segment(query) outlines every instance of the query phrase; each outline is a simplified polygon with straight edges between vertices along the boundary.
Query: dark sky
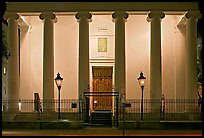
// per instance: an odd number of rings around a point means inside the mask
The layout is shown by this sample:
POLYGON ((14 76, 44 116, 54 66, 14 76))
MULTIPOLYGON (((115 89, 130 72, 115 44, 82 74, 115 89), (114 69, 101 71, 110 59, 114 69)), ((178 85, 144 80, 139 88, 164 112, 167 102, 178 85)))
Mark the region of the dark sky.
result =
POLYGON ((197 36, 204 36, 202 35, 203 31, 203 19, 199 19, 197 23, 197 36))

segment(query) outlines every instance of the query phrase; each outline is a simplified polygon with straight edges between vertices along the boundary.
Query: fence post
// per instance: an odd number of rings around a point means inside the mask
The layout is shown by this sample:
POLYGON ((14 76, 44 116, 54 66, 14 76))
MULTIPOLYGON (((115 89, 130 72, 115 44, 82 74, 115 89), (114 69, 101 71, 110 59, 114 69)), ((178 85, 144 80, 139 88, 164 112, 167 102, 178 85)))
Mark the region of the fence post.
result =
POLYGON ((119 126, 118 121, 118 103, 119 105, 118 100, 118 96, 116 96, 116 127, 118 127, 119 126))
POLYGON ((82 117, 82 109, 83 111, 82 104, 83 106, 82 99, 82 95, 80 95, 79 100, 79 118, 81 121, 82 117))
POLYGON ((89 123, 89 98, 85 96, 85 101, 84 114, 84 121, 85 123, 89 123))

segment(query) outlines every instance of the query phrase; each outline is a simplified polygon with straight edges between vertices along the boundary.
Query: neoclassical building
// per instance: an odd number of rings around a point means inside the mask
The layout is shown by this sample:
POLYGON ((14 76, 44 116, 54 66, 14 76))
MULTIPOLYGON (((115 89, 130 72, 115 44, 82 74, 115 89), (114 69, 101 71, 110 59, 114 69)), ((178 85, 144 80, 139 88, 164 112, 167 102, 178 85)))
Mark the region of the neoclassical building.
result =
MULTIPOLYGON (((8 22, 8 26, 3 27, 7 32, 8 45, 10 52, 8 63, 3 65, 4 79, 2 87, 5 94, 2 93, 4 99, 12 100, 27 99, 34 99, 34 93, 39 93, 41 100, 58 99, 58 90, 55 84, 54 79, 59 71, 64 80, 61 90, 61 99, 78 99, 85 91, 94 92, 110 92, 115 91, 119 92, 119 96, 123 96, 127 99, 141 99, 141 89, 137 82, 140 72, 143 72, 146 79, 144 94, 144 99, 160 99, 162 94, 168 99, 193 99, 197 98, 197 84, 198 80, 197 71, 197 21, 201 16, 198 6, 198 2, 94 2, 7 2, 7 9, 4 18, 8 22)), ((16 104, 7 107, 12 110, 17 108, 16 104)))

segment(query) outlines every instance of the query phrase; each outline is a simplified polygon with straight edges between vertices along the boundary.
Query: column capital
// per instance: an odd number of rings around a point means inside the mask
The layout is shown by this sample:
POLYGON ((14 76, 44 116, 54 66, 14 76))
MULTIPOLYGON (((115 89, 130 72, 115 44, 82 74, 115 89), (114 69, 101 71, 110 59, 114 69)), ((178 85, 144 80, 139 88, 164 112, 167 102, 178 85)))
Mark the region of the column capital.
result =
POLYGON ((114 14, 113 12, 112 17, 114 22, 117 18, 123 18, 126 22, 127 20, 127 19, 129 16, 128 12, 127 14, 126 11, 114 11, 114 14))
POLYGON ((165 17, 165 13, 164 15, 163 11, 159 10, 152 10, 154 11, 150 11, 148 14, 147 21, 150 22, 152 18, 158 18, 163 19, 165 17))
POLYGON ((15 12, 7 12, 9 13, 5 13, 3 17, 6 21, 7 20, 11 18, 17 20, 21 17, 15 12))
POLYGON ((87 20, 91 21, 92 15, 90 12, 86 11, 79 11, 81 12, 77 12, 75 15, 75 18, 79 21, 81 19, 89 19, 87 20))
POLYGON ((40 19, 43 20, 48 19, 52 19, 55 24, 57 21, 56 15, 52 12, 42 12, 39 16, 40 19))
POLYGON ((198 11, 189 11, 185 13, 185 16, 187 19, 191 18, 195 18, 200 19, 201 17, 201 13, 198 11))

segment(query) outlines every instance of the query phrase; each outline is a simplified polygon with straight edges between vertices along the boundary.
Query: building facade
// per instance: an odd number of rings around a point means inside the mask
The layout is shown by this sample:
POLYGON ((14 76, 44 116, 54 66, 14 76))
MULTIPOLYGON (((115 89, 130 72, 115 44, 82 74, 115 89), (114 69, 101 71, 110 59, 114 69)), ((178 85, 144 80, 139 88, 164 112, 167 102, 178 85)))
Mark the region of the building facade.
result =
MULTIPOLYGON (((119 96, 129 99, 139 99, 141 96, 141 91, 137 81, 141 70, 147 79, 145 84, 144 95, 144 99, 160 99, 163 93, 167 99, 197 99, 197 85, 198 80, 197 69, 197 21, 201 16, 198 6, 198 2, 179 2, 181 3, 172 2, 79 2, 8 2, 6 12, 4 18, 8 23, 8 27, 5 27, 8 33, 8 44, 10 52, 8 63, 5 67, 6 69, 6 79, 8 86, 4 86, 7 92, 6 99, 17 101, 21 99, 34 99, 34 93, 39 93, 40 97, 43 101, 57 99, 58 97, 58 91, 54 81, 57 73, 59 72, 64 80, 61 92, 61 99, 79 99, 85 91, 94 92, 110 92, 114 91, 119 92, 119 96)), ((17 104, 7 106, 9 110, 18 110, 17 104)), ((43 106, 44 110, 50 106, 43 106)), ((110 98, 105 100, 112 101, 110 98)))

